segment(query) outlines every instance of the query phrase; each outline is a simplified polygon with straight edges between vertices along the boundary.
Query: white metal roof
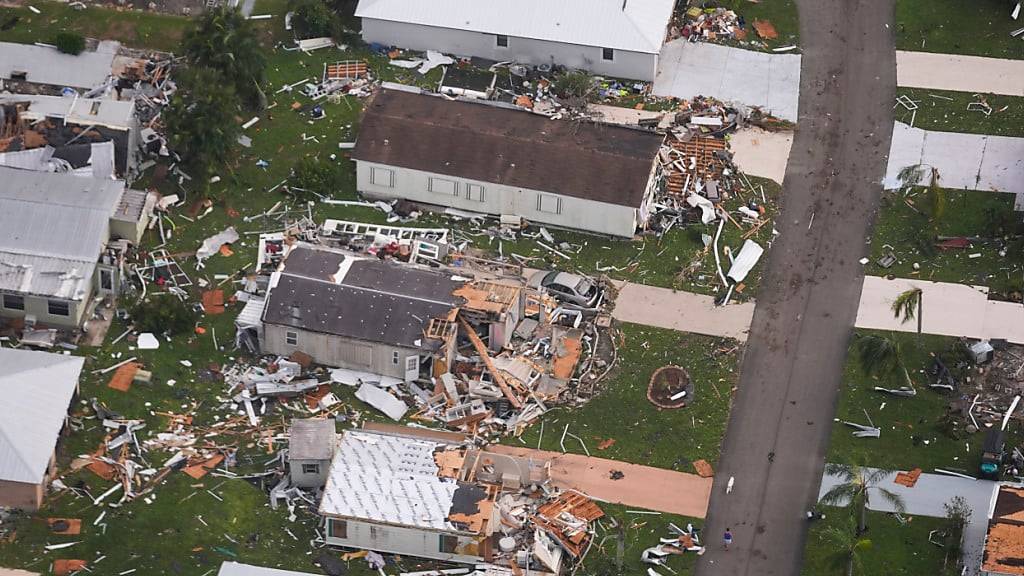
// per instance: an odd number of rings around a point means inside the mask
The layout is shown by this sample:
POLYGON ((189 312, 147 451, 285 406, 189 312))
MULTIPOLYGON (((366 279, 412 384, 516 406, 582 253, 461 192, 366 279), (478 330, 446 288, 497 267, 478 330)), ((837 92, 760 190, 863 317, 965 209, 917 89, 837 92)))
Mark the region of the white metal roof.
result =
POLYGON ((660 51, 676 0, 378 0, 361 0, 355 14, 359 17, 551 41, 571 44, 609 48, 646 53, 659 53, 660 51))
POLYGON ((0 348, 0 392, 4 399, 0 404, 0 480, 37 484, 43 479, 75 390, 84 362, 84 358, 44 352, 0 348))
POLYGON ((87 89, 92 88, 106 81, 112 70, 113 61, 120 44, 114 42, 101 42, 97 51, 87 51, 75 56, 61 53, 55 48, 24 44, 1 42, 0 47, 0 78, 9 79, 13 73, 25 73, 28 82, 87 89))
POLYGON ((335 453, 320 507, 321 514, 428 529, 454 530, 448 518, 457 486, 455 480, 438 478, 438 467, 434 459, 434 451, 447 445, 441 442, 424 439, 389 435, 360 430, 350 430, 345 432, 335 453))
POLYGON ((109 223, 125 190, 124 181, 109 180, 0 167, 0 231, 0 290, 79 300, 83 297, 102 247, 109 237, 109 223))
POLYGON ((312 574, 278 569, 268 568, 232 562, 223 562, 218 572, 218 576, 313 576, 312 574))
POLYGON ((135 109, 134 100, 94 99, 46 95, 18 94, 0 94, 0 103, 7 104, 28 102, 29 106, 21 115, 28 120, 36 120, 48 117, 61 117, 68 123, 86 125, 100 125, 115 129, 128 129, 131 125, 135 109))

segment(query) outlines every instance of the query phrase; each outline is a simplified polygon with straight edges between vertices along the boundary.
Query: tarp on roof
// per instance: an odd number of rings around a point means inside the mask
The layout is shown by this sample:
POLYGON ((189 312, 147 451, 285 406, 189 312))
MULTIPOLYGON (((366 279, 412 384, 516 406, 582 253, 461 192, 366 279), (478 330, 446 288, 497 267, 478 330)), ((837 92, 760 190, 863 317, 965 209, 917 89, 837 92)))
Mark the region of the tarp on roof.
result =
POLYGON ((0 394, 4 398, 0 405, 0 480, 37 484, 43 480, 72 398, 76 390, 84 358, 45 352, 0 348, 0 394))
POLYGON ((361 0, 354 15, 358 17, 485 33, 647 53, 658 53, 664 40, 676 0, 518 0, 422 0, 415 2, 404 0, 361 0))

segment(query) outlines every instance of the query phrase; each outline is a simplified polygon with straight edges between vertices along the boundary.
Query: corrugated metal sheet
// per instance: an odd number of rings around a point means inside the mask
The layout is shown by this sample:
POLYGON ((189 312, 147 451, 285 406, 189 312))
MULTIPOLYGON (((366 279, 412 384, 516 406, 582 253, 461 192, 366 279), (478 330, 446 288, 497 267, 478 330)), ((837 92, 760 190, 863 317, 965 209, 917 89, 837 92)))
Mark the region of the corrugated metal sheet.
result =
POLYGON ((109 222, 124 192, 125 182, 0 167, 0 229, 0 289, 39 295, 75 299, 83 297, 102 247, 109 237, 109 222))
POLYGON ((320 508, 320 514, 414 527, 442 530, 455 529, 447 519, 457 487, 455 480, 438 478, 438 467, 434 460, 433 452, 446 444, 423 439, 386 435, 364 431, 350 430, 345 432, 334 457, 320 508))
POLYGON ((66 123, 85 125, 102 125, 117 129, 126 129, 131 128, 135 105, 133 100, 92 99, 45 95, 19 94, 0 94, 0 103, 6 104, 26 102, 30 103, 29 108, 22 113, 22 117, 29 120, 36 120, 48 117, 59 117, 64 119, 66 123))
POLYGON ((659 53, 670 20, 675 0, 530 0, 423 0, 414 2, 407 0, 361 0, 356 11, 358 17, 384 20, 573 44, 649 53, 659 53))
POLYGON ((0 348, 0 392, 4 399, 0 404, 0 480, 37 484, 43 479, 83 366, 84 358, 44 352, 0 348))
POLYGON ((313 574, 268 568, 243 564, 235 562, 223 562, 218 572, 218 576, 314 576, 313 574))
POLYGON ((101 42, 98 50, 94 52, 84 52, 76 56, 64 54, 53 48, 32 45, 2 42, 0 46, 0 78, 10 79, 12 73, 27 73, 26 78, 29 82, 88 89, 103 83, 111 73, 114 59, 118 46, 117 42, 101 42))

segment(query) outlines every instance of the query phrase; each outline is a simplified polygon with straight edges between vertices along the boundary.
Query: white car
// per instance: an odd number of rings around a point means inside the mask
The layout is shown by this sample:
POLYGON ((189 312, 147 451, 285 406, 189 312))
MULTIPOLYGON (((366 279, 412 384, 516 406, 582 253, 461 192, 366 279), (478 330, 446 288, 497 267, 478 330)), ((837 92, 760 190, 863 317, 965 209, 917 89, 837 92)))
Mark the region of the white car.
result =
POLYGON ((546 291, 559 301, 574 308, 593 309, 601 297, 601 290, 597 283, 587 277, 570 273, 555 271, 539 271, 530 277, 528 284, 532 288, 546 291))

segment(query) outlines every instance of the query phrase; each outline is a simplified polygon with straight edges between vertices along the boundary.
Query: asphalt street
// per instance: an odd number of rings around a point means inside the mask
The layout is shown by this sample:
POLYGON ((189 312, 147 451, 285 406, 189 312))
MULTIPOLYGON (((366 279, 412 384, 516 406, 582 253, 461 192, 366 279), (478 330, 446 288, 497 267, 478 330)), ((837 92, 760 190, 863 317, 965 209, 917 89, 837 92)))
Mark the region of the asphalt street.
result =
POLYGON ((705 535, 708 551, 699 561, 697 575, 762 576, 799 575, 807 529, 804 513, 816 502, 846 353, 858 307, 863 278, 859 259, 866 254, 870 226, 878 203, 893 126, 896 71, 892 26, 893 0, 823 2, 819 0, 799 0, 802 61, 798 125, 785 178, 782 212, 775 226, 780 233, 769 255, 744 358, 740 382, 713 489, 705 535), (728 526, 735 536, 731 550, 723 550, 721 537, 728 526), (732 493, 725 491, 729 477, 736 477, 732 493))

